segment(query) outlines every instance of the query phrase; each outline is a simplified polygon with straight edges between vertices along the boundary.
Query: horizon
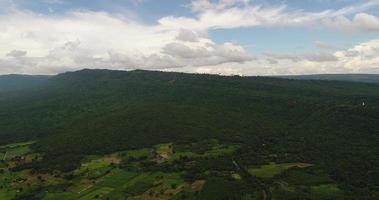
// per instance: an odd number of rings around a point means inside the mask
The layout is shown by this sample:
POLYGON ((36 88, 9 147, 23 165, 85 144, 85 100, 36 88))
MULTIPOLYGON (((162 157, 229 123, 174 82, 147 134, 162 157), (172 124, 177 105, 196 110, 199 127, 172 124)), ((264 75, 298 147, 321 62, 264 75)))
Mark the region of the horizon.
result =
POLYGON ((327 74, 379 74, 379 0, 340 0, 336 1, 324 0, 287 1, 271 0, 267 1, 257 0, 177 0, 173 1, 131 0, 122 1, 118 0, 107 1, 103 0, 86 1, 60 0, 39 0, 35 1, 15 0, 0 0, 0 74, 52 75, 70 71, 77 71, 84 68, 118 70, 128 71, 138 69, 144 70, 227 75, 262 76, 312 75, 327 74))
POLYGON ((79 69, 71 71, 66 71, 54 74, 19 74, 15 73, 5 74, 0 74, 0 77, 9 76, 56 76, 67 73, 74 73, 87 70, 94 71, 105 71, 126 72, 140 71, 151 72, 172 73, 190 74, 201 75, 209 75, 230 77, 234 76, 247 77, 274 77, 272 78, 279 77, 284 77, 282 78, 291 77, 314 76, 334 76, 332 75, 341 76, 350 76, 348 75, 357 76, 361 75, 372 76, 379 76, 379 73, 327 73, 321 74, 323 73, 317 74, 297 74, 293 75, 289 74, 277 75, 254 75, 232 74, 211 73, 191 72, 169 71, 142 69, 137 68, 129 70, 116 69, 100 68, 93 68, 95 69, 87 68, 81 68, 83 69, 79 69))

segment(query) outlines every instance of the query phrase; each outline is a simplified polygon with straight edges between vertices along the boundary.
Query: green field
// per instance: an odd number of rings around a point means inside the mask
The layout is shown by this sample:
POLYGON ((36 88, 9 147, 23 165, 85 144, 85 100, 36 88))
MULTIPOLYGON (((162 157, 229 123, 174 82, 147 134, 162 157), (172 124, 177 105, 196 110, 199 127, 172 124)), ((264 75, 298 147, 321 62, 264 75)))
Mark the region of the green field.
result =
POLYGON ((310 164, 298 163, 285 163, 281 164, 271 163, 270 164, 257 167, 252 167, 248 169, 249 173, 251 173, 251 174, 261 178, 271 178, 291 168, 298 167, 296 166, 306 167, 311 166, 310 164))
POLYGON ((17 147, 24 146, 28 146, 33 144, 37 142, 35 141, 26 141, 28 142, 13 143, 4 145, 0 145, 0 149, 14 148, 17 147))
POLYGON ((30 147, 28 147, 36 142, 37 141, 28 141, 30 142, 14 143, 0 146, 0 151, 1 149, 0 156, 0 160, 8 160, 12 159, 16 157, 25 155, 31 151, 30 147))
MULTIPOLYGON (((230 158, 241 146, 221 144, 215 140, 196 143, 182 144, 165 143, 146 148, 127 150, 104 155, 96 155, 86 156, 79 167, 71 172, 65 173, 57 171, 53 174, 33 173, 29 169, 15 172, 4 171, 0 176, 0 200, 26 199, 26 195, 31 194, 39 188, 45 188, 47 192, 42 200, 83 200, 102 199, 121 200, 127 198, 131 200, 147 199, 152 200, 207 199, 226 197, 234 199, 243 199, 250 200, 261 199, 262 191, 248 184, 245 176, 232 165, 230 158), (231 164, 231 168, 226 168, 219 171, 214 168, 204 168, 195 164, 201 163, 208 163, 206 166, 231 164), (189 167, 201 167, 199 172, 193 175, 189 167), (163 162, 156 158, 168 156, 163 162), (73 178, 67 179, 63 178, 69 175, 73 178), (20 192, 19 188, 24 188, 20 192)), ((269 164, 249 167, 248 171, 263 181, 269 187, 274 199, 292 199, 298 196, 304 198, 315 200, 322 199, 341 199, 344 193, 329 177, 323 170, 310 164, 304 163, 276 163, 272 162, 269 164)), ((29 147, 29 142, 24 145, 6 145, 9 158, 17 156, 29 157, 42 156, 32 151, 29 147)), ((7 159, 4 164, 18 165, 16 163, 7 159)))
POLYGON ((174 152, 171 158, 171 160, 175 160, 179 159, 183 157, 192 158, 210 158, 225 155, 230 155, 234 153, 239 147, 238 145, 222 145, 215 143, 212 147, 202 152, 190 151, 192 150, 191 148, 185 149, 178 149, 180 150, 174 152))
POLYGON ((325 185, 312 186, 311 189, 311 193, 313 197, 316 197, 320 199, 326 199, 332 197, 341 197, 342 195, 342 191, 336 186, 338 185, 332 184, 323 184, 325 185))

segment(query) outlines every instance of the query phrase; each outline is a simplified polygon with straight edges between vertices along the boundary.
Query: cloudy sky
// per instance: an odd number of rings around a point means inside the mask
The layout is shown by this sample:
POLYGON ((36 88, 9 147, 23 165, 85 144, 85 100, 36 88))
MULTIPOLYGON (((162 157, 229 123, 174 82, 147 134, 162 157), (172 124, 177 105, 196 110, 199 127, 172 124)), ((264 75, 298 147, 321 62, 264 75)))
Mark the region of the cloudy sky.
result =
POLYGON ((379 73, 379 0, 79 0, 0 0, 0 74, 18 73, 27 74, 54 74, 86 68, 102 68, 123 70, 142 69, 202 73, 254 75, 303 74, 328 73, 379 73))

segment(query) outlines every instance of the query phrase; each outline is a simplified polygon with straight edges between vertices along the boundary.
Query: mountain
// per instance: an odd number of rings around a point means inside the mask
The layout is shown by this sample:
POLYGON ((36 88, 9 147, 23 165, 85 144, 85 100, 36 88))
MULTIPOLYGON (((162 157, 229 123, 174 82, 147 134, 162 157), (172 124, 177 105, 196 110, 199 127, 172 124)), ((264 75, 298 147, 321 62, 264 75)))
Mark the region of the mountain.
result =
POLYGON ((314 75, 301 75, 295 76, 297 75, 291 76, 278 76, 280 77, 289 79, 302 80, 319 80, 338 81, 358 82, 371 83, 379 83, 379 75, 377 74, 318 74, 314 75))
MULTIPOLYGON (((7 144, 16 142, 37 141, 29 147, 44 157, 14 168, 15 171, 26 169, 72 171, 80 167, 83 159, 90 155, 105 155, 127 150, 145 148, 161 144, 171 144, 175 146, 182 146, 178 151, 188 148, 187 145, 216 139, 222 145, 238 146, 239 150, 230 156, 217 156, 211 159, 190 160, 193 153, 187 153, 183 160, 171 163, 167 162, 164 166, 151 164, 159 161, 151 160, 137 170, 141 170, 149 166, 157 170, 191 173, 191 177, 205 178, 203 172, 217 167, 216 175, 220 176, 235 165, 252 167, 274 163, 310 163, 318 173, 326 173, 328 184, 335 184, 351 198, 362 196, 370 198, 377 194, 379 175, 379 122, 379 85, 351 82, 295 80, 267 77, 242 77, 159 72, 138 70, 129 72, 104 70, 82 70, 49 77, 35 87, 27 88, 16 94, 0 93, 0 143, 7 144), (199 163, 199 168, 190 168, 195 163, 199 163)), ((269 193, 267 186, 288 175, 283 174, 272 179, 264 179, 255 186, 269 193)), ((202 144, 195 148, 198 152, 207 145, 202 144)), ((315 171, 296 176, 307 176, 315 171)), ((138 165, 128 166, 134 169, 138 165)), ((131 159, 131 163, 137 162, 131 159)))
POLYGON ((26 89, 34 87, 44 83, 48 80, 50 76, 44 76, 18 75, 1 75, 0 78, 0 92, 11 91, 26 89))

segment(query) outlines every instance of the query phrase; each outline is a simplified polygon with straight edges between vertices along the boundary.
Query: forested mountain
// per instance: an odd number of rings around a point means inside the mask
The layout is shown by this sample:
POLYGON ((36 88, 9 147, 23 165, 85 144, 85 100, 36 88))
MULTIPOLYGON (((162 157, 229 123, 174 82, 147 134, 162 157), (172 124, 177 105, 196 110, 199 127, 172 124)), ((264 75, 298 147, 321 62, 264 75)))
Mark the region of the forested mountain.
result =
MULTIPOLYGON (((44 155, 42 160, 37 160, 13 169, 18 170, 29 168, 40 170, 51 170, 56 169, 67 172, 80 166, 80 161, 87 155, 102 155, 124 150, 144 148, 163 143, 186 144, 214 139, 225 145, 237 145, 241 147, 231 156, 242 166, 251 166, 262 165, 272 162, 281 163, 292 162, 310 163, 325 171, 338 186, 352 198, 370 199, 378 196, 379 175, 379 85, 374 84, 341 82, 337 81, 293 80, 264 77, 249 77, 208 75, 158 72, 137 70, 128 72, 103 70, 83 70, 66 73, 51 77, 39 85, 16 94, 0 93, 0 142, 4 144, 13 142, 36 141, 31 147, 34 151, 44 155)), ((202 172, 207 171, 208 164, 202 164, 202 172)), ((196 172, 185 168, 192 173, 196 172)))
POLYGON ((379 83, 379 75, 377 74, 318 74, 314 75, 301 75, 295 76, 297 75, 291 76, 281 76, 279 77, 285 78, 299 80, 320 80, 339 81, 357 82, 374 83, 379 83))
POLYGON ((21 75, 0 75, 0 92, 9 91, 13 91, 31 88, 37 86, 38 86, 46 82, 49 78, 49 76, 41 76, 21 75))

